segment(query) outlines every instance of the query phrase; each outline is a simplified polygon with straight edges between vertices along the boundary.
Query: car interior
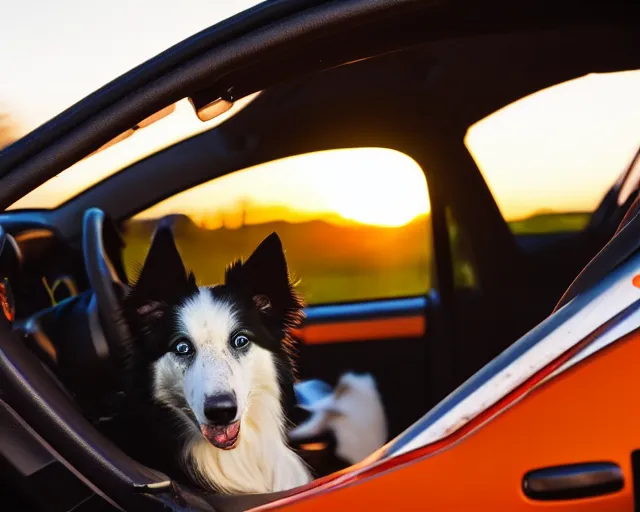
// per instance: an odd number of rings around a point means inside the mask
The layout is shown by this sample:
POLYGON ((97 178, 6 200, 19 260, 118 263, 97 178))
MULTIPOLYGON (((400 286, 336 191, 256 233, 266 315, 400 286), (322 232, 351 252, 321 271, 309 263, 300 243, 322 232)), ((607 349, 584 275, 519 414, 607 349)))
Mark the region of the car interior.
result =
MULTIPOLYGON (((589 10, 590 24, 566 17, 561 27, 525 26, 507 31, 495 16, 493 25, 427 36, 450 12, 417 11, 384 20, 374 16, 365 23, 339 26, 326 35, 264 50, 254 62, 194 81, 187 78, 189 62, 169 94, 137 113, 139 120, 187 97, 198 118, 208 120, 212 107, 260 92, 243 108, 214 127, 124 164, 52 208, 9 208, 0 215, 0 277, 4 279, 0 348, 4 384, 0 390, 0 474, 7 501, 24 510, 109 510, 124 503, 143 509, 166 505, 167 477, 130 459, 104 435, 103 421, 116 414, 131 379, 129 365, 137 334, 126 324, 119 304, 133 278, 129 253, 139 215, 177 195, 256 166, 300 155, 353 148, 385 148, 410 157, 424 173, 431 213, 412 231, 367 247, 364 237, 354 239, 354 250, 401 253, 410 237, 420 237, 430 259, 420 261, 424 283, 414 280, 399 292, 379 295, 328 295, 326 300, 308 303, 306 320, 299 333, 299 378, 335 382, 346 370, 373 374, 388 420, 390 438, 396 437, 453 390, 552 312, 567 287, 614 233, 639 192, 638 153, 627 168, 609 170, 617 178, 581 230, 515 234, 503 216, 478 165, 463 141, 471 125, 530 94, 590 74, 639 69, 638 35, 618 13, 610 19, 589 10)), ((245 497, 203 496, 182 482, 170 484, 186 503, 223 510, 239 510, 275 499, 276 495, 245 497)), ((317 439, 297 445, 320 478, 343 468, 333 455, 334 441, 329 433, 319 444, 317 439)), ((53 177, 79 161, 109 150, 104 140, 86 138, 47 170, 53 177)), ((232 248, 251 246, 268 232, 256 230, 232 248)), ((27 185, 17 185, 7 193, 11 204, 28 192, 27 185)), ((112 125, 115 134, 131 129, 126 120, 112 125)), ((137 109, 134 96, 122 99, 122 108, 137 109)), ((131 140, 152 128, 152 124, 134 129, 131 140)), ((6 161, 20 162, 20 144, 6 161)), ((161 218, 145 226, 147 239, 161 218)), ((375 266, 363 278, 376 281, 375 266)), ((332 249, 328 243, 324 257, 331 261, 332 249)), ((63 133, 60 144, 74 142, 63 133)))

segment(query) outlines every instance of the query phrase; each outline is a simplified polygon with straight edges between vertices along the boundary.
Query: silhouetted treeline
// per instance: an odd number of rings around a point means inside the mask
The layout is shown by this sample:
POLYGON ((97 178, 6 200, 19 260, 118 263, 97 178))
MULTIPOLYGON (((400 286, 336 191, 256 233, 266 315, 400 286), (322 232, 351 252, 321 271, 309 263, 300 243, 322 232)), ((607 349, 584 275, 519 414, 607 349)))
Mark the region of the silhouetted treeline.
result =
POLYGON ((5 113, 0 112, 0 150, 6 146, 13 142, 17 139, 15 124, 10 115, 5 113))

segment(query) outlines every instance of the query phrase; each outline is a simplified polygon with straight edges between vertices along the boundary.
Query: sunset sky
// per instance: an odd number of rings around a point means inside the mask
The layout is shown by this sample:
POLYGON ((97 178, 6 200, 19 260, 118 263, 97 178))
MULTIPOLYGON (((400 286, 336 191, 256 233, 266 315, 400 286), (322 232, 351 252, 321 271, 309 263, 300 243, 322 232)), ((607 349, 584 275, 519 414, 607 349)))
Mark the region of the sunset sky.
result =
POLYGON ((512 218, 523 217, 538 209, 547 208, 562 211, 592 211, 618 176, 630 163, 640 144, 640 71, 604 74, 594 74, 560 84, 524 98, 491 115, 475 125, 468 131, 466 143, 484 175, 505 217, 512 218))
MULTIPOLYGON (((592 210, 606 190, 630 160, 640 143, 640 71, 602 75, 592 75, 559 85, 516 102, 470 128, 466 141, 507 220, 524 217, 544 208, 560 211, 592 210)), ((257 2, 194 0, 180 2, 153 0, 111 0, 107 9, 79 0, 25 0, 4 5, 0 15, 0 111, 10 112, 21 134, 28 132, 105 83, 184 38, 257 2)), ((248 199, 254 204, 282 206, 298 211, 297 218, 334 214, 359 222, 389 226, 402 224, 430 208, 423 175, 413 160, 392 151, 363 149, 355 152, 342 151, 289 159, 221 179, 209 186, 175 198, 156 207, 149 215, 180 209, 202 223, 211 222, 220 211, 233 208, 233 202, 248 199)), ((54 207, 87 186, 162 147, 212 126, 199 122, 185 101, 179 103, 174 114, 76 165, 19 202, 13 207, 54 207)), ((286 211, 271 207, 270 213, 286 211)))
POLYGON ((0 110, 5 109, 14 115, 22 133, 28 132, 118 76, 184 39, 259 2, 255 0, 114 0, 99 2, 80 0, 15 0, 0 2, 0 110))
POLYGON ((143 213, 140 217, 155 218, 177 212, 185 213, 198 223, 213 229, 221 224, 221 213, 231 214, 244 204, 248 209, 247 221, 251 223, 277 220, 284 217, 291 221, 296 221, 338 215, 346 220, 382 226, 400 226, 429 211, 430 207, 425 177, 417 163, 406 155, 389 149, 373 148, 363 148, 326 151, 289 158, 265 164, 220 178, 172 197, 143 213))

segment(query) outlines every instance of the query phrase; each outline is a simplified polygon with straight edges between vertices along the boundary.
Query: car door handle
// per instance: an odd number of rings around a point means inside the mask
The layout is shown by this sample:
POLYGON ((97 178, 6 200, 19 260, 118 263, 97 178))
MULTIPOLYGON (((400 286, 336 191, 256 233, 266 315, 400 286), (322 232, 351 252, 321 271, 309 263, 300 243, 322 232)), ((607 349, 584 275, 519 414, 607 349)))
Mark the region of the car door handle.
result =
POLYGON ((589 463, 566 465, 543 468, 529 472, 524 476, 522 486, 526 496, 534 500, 567 500, 600 496, 621 490, 624 485, 624 473, 617 464, 604 462, 589 463))

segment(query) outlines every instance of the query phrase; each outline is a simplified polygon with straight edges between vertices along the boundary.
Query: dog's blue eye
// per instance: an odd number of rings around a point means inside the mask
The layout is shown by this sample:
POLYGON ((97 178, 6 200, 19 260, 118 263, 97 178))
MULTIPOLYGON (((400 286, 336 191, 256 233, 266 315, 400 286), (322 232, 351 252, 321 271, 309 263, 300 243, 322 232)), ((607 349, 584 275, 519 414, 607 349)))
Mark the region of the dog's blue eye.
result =
POLYGON ((233 337, 232 344, 233 348, 237 349, 241 349, 247 346, 250 342, 249 338, 247 336, 243 335, 239 335, 234 338, 233 337))
POLYGON ((174 348, 174 352, 179 355, 186 355, 190 354, 193 350, 192 344, 184 340, 177 343, 174 348))

